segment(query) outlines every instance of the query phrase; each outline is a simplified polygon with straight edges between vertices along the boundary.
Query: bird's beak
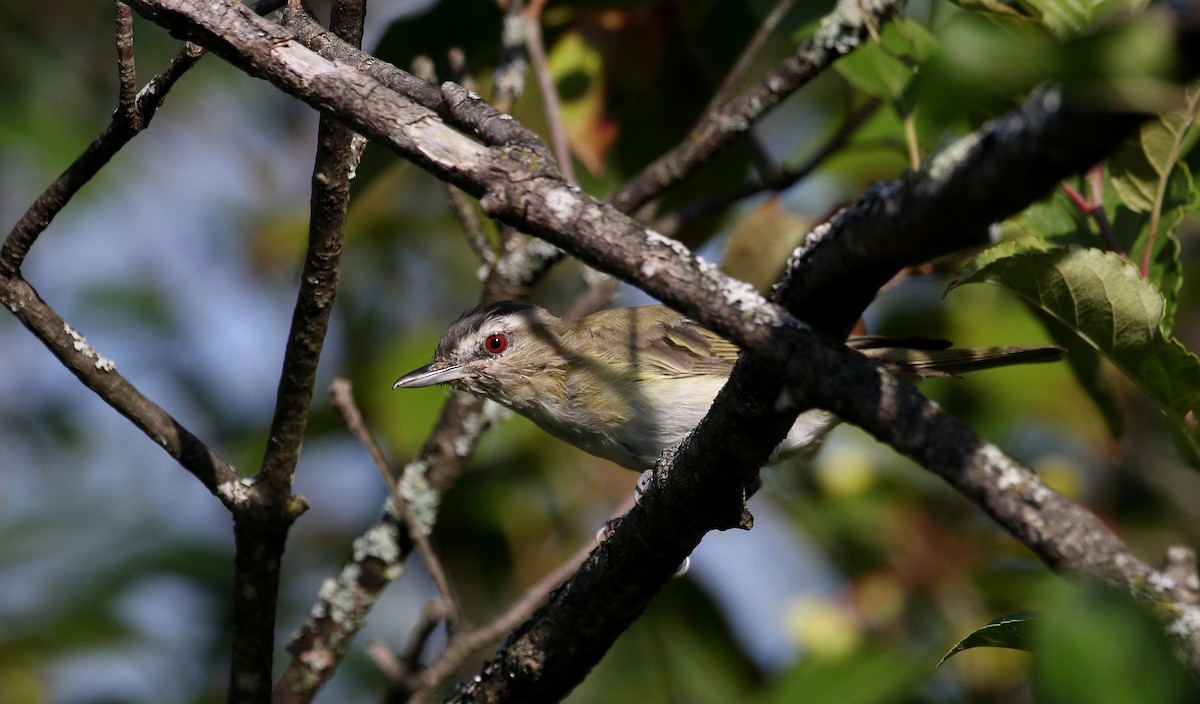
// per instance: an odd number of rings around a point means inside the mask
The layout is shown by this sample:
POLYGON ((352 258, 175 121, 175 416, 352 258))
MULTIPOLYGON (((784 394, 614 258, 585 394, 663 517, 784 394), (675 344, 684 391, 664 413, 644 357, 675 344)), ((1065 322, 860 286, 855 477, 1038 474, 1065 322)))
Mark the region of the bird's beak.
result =
POLYGON ((420 388, 454 381, 465 377, 468 371, 465 365, 459 364, 448 365, 444 362, 436 361, 412 371, 399 378, 393 385, 393 389, 406 388, 420 388))

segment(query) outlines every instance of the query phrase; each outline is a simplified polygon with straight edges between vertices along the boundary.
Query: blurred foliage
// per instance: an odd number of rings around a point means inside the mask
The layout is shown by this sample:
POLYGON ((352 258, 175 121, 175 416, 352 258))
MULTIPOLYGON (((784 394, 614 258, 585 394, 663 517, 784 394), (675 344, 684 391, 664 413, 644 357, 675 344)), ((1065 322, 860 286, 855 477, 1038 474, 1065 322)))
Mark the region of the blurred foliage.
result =
MULTIPOLYGON (((904 275, 887 287, 865 318, 872 333, 945 337, 963 345, 1035 344, 1051 338, 1070 348, 1071 363, 982 372, 961 380, 930 379, 922 390, 1075 499, 1086 503, 1151 563, 1170 545, 1200 543, 1200 476, 1184 464, 1194 457, 1198 326, 1196 90, 1173 90, 1159 23, 1135 1, 937 0, 919 6, 777 109, 761 125, 641 216, 679 218, 678 237, 765 290, 808 228, 882 178, 894 178, 1051 79, 1104 105, 1149 107, 1161 114, 1105 165, 1000 227, 1000 246, 904 275), (833 138, 840 139, 812 174, 780 193, 740 200, 727 194, 808 160, 833 138), (862 125, 838 131, 864 108, 862 125)), ((940 481, 851 428, 840 428, 814 463, 768 469, 756 509, 761 525, 737 538, 738 556, 698 551, 691 575, 671 584, 568 701, 665 702, 1189 702, 1197 699, 1177 671, 1155 622, 1119 596, 1062 582, 940 481), (974 647, 936 667, 940 656, 1000 615, 1025 609, 1045 614, 1032 633, 1035 655, 974 647), (817 572, 830 576, 822 587, 801 582, 817 572), (732 575, 735 592, 715 586, 732 575)), ((306 235, 308 174, 316 125, 312 112, 209 56, 175 88, 158 118, 39 240, 25 271, 44 296, 142 388, 248 474, 261 458, 306 235)), ((219 701, 224 695, 231 551, 228 519, 194 481, 71 378, 13 320, 3 320, 0 346, 14 373, 0 387, 0 702, 219 701)), ((428 360, 444 324, 477 301, 478 268, 437 182, 372 145, 354 181, 343 275, 319 382, 349 376, 365 416, 398 462, 419 449, 446 395, 440 388, 393 394, 391 380, 428 360)), ((581 186, 602 198, 687 135, 773 2, 566 0, 545 7, 545 41, 581 186)), ((632 488, 635 476, 580 453, 516 417, 489 433, 445 504, 433 539, 472 621, 490 618, 593 535, 632 488)), ((115 106, 111 7, 54 2, 1 6, 0 207, 9 223, 99 133, 115 106)), ((286 558, 277 655, 355 536, 377 519, 385 490, 319 390, 296 486, 313 507, 296 525, 286 558)), ((374 53, 404 68, 424 54, 449 78, 448 48, 462 48, 481 94, 489 95, 500 49, 501 13, 495 3, 436 3, 417 14, 373 2, 374 53)), ((363 651, 368 638, 402 649, 430 588, 414 560, 409 575, 391 588, 322 701, 377 701, 383 680, 363 651)), ((807 37, 829 4, 797 3, 733 87, 747 86, 807 37)), ((135 31, 141 81, 163 65, 179 43, 139 18, 135 31)), ((560 313, 580 286, 577 266, 567 262, 537 288, 535 299, 560 313)), ((512 112, 522 123, 546 135, 543 99, 531 74, 512 112)))

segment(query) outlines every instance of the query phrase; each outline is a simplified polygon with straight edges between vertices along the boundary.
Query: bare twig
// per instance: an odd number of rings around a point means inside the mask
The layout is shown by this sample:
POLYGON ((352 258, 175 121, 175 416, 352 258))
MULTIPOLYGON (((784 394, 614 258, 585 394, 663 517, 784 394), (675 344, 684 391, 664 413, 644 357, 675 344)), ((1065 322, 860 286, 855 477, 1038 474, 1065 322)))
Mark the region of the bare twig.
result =
POLYGON ((133 14, 130 6, 116 0, 116 42, 118 69, 118 111, 125 114, 124 119, 131 124, 136 124, 137 116, 137 85, 134 55, 133 14))
POLYGON ((133 423, 193 475, 231 510, 248 499, 249 491, 240 474, 162 408, 146 397, 116 370, 115 363, 103 357, 90 346, 84 337, 55 313, 20 275, 0 278, 0 304, 9 309, 80 381, 133 423))
POLYGON ((902 0, 839 0, 837 8, 823 20, 815 35, 803 43, 791 57, 770 71, 763 79, 707 115, 678 146, 656 160, 609 197, 608 201, 621 212, 630 213, 668 189, 734 139, 749 130, 766 112, 828 67, 833 61, 857 47, 875 27, 898 12, 904 4, 902 0))
POLYGON ((703 112, 707 114, 715 110, 732 96, 736 87, 770 36, 776 29, 793 5, 795 0, 778 0, 775 5, 761 23, 713 95, 703 112))
POLYGON ((573 183, 577 182, 565 127, 562 118, 558 92, 549 68, 543 38, 541 23, 541 16, 546 0, 532 0, 527 6, 523 14, 526 44, 542 98, 546 118, 550 133, 550 141, 560 169, 566 180, 573 183))
POLYGON ((385 482, 392 497, 388 511, 405 522, 411 537, 416 544, 442 602, 442 617, 451 629, 461 620, 461 608, 454 596, 447 575, 428 538, 428 528, 416 520, 390 463, 367 427, 354 398, 350 382, 345 379, 336 379, 331 385, 332 404, 339 412, 348 428, 370 454, 381 477, 385 482))
POLYGON ((810 175, 848 142, 849 138, 878 110, 883 102, 873 98, 846 116, 837 129, 818 149, 799 165, 778 171, 775 176, 757 183, 748 183, 687 205, 657 220, 654 228, 667 235, 676 231, 693 219, 715 212, 721 211, 740 200, 765 192, 780 192, 789 188, 810 175))
MULTIPOLYGON (((63 173, 44 190, 13 227, 0 250, 0 277, 10 277, 18 272, 30 248, 36 239, 79 190, 95 176, 121 148, 147 126, 177 80, 201 58, 204 52, 194 45, 189 44, 137 94, 134 111, 127 109, 125 93, 127 74, 132 72, 132 44, 127 57, 119 36, 118 46, 122 91, 120 101, 123 109, 118 109, 107 127, 63 173)), ((117 7, 128 7, 118 2, 117 7)))
POLYGON ((371 457, 377 471, 387 484, 390 490, 395 494, 397 478, 390 463, 366 424, 353 396, 352 386, 349 380, 342 378, 337 378, 330 384, 331 406, 338 412, 347 428, 371 457))
MULTIPOLYGON (((496 641, 530 617, 538 606, 545 602, 550 592, 575 572, 584 561, 597 547, 589 541, 574 554, 531 586, 503 613, 488 623, 452 637, 443 652, 435 662, 414 677, 409 704, 423 704, 473 655, 496 641)), ((614 517, 625 514, 634 503, 631 499, 613 512, 614 517)))
MULTIPOLYGON (((468 245, 480 261, 489 268, 496 263, 497 256, 496 252, 489 240, 483 223, 478 213, 475 201, 456 187, 442 182, 454 216, 463 229, 468 245)), ((431 82, 436 82, 435 64, 432 60, 425 56, 417 56, 413 62, 413 74, 431 82)), ((450 53, 452 68, 456 73, 466 70, 465 56, 462 51, 452 49, 450 53)), ((463 80, 470 75, 458 75, 455 80, 469 90, 473 90, 474 80, 463 80)))

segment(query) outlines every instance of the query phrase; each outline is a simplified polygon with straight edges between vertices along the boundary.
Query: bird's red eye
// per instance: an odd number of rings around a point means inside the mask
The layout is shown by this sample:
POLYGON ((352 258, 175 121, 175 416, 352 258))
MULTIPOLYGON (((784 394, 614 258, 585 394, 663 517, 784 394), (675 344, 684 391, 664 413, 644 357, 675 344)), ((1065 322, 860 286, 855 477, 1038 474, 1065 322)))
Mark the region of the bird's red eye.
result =
POLYGON ((484 343, 484 347, 487 352, 494 355, 498 355, 502 353, 506 350, 509 343, 507 336, 502 333, 492 333, 486 339, 484 343))

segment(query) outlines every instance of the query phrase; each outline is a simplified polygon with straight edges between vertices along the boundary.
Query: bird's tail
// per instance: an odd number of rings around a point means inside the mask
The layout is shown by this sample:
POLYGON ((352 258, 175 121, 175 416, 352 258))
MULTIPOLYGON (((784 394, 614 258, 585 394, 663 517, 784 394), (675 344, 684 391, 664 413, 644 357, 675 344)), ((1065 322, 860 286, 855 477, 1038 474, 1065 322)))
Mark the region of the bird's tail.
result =
POLYGON ((1065 349, 1055 346, 1014 346, 979 348, 950 348, 948 342, 923 338, 893 339, 878 337, 851 337, 847 344, 875 361, 892 374, 928 377, 955 377, 963 373, 1011 365, 1059 361, 1064 356, 1065 349))

